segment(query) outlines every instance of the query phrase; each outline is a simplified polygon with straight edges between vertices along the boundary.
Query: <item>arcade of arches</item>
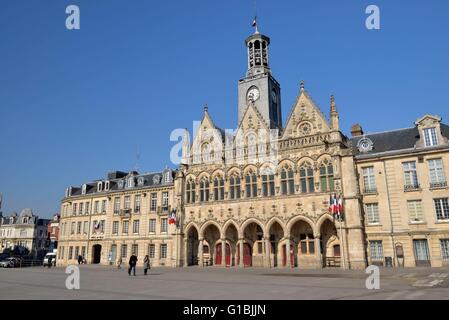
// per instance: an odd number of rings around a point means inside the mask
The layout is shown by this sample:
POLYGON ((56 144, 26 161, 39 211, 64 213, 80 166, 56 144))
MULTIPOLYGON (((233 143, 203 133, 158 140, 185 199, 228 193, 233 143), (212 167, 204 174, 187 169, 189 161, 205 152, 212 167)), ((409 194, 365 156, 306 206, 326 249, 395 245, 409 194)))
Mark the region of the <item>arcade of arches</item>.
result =
POLYGON ((316 223, 303 217, 297 217, 285 223, 275 218, 264 224, 260 220, 249 218, 240 225, 233 220, 229 220, 221 226, 216 221, 206 221, 201 227, 191 222, 186 228, 184 248, 185 258, 184 265, 189 266, 195 265, 204 266, 239 267, 284 267, 315 268, 326 267, 329 260, 341 260, 340 237, 333 219, 329 216, 316 223))

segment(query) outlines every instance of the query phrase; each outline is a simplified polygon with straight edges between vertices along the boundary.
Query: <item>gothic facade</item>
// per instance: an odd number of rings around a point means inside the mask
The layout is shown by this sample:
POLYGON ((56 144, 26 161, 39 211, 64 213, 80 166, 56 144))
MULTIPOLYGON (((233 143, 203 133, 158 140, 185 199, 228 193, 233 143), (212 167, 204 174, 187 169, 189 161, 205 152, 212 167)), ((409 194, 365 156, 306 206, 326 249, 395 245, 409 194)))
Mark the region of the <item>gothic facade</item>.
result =
POLYGON ((238 127, 231 131, 216 126, 206 106, 199 129, 190 140, 186 131, 182 148, 182 161, 177 170, 157 173, 168 180, 155 181, 154 174, 117 173, 106 180, 94 182, 68 191, 62 202, 60 245, 57 262, 61 265, 72 263, 79 252, 85 255, 89 263, 114 263, 120 258, 126 258, 132 253, 137 254, 140 262, 147 253, 155 265, 175 266, 268 267, 316 268, 335 267, 359 269, 373 263, 382 265, 407 266, 423 265, 438 266, 449 264, 449 191, 446 181, 449 165, 449 128, 436 116, 426 116, 417 120, 413 128, 366 135, 358 124, 352 128, 352 137, 348 137, 340 130, 338 109, 334 96, 330 96, 329 113, 323 114, 301 82, 298 95, 284 125, 282 121, 280 85, 273 76, 269 63, 269 38, 257 32, 245 40, 248 52, 248 67, 244 78, 238 81, 238 127), (332 196, 342 199, 343 219, 337 219, 329 211, 332 196), (170 214, 176 214, 176 223, 166 226, 170 214))

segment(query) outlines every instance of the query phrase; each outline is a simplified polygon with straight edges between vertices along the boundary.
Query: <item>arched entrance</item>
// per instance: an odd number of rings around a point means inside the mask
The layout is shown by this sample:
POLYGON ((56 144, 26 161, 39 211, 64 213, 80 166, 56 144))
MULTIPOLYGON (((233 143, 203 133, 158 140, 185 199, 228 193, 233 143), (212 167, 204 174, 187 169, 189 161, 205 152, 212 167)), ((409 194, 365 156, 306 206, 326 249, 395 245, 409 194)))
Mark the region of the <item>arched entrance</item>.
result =
POLYGON ((243 246, 243 261, 245 267, 250 266, 264 266, 264 261, 265 253, 263 237, 263 231, 261 227, 258 223, 252 222, 245 227, 243 232, 244 236, 245 242, 243 246))
POLYGON ((196 228, 192 226, 188 231, 187 234, 187 248, 186 252, 187 254, 186 258, 188 267, 189 266, 196 265, 198 265, 198 247, 199 245, 198 232, 196 228))
POLYGON ((284 231, 280 224, 276 221, 271 226, 269 231, 270 243, 270 255, 271 265, 274 267, 278 267, 280 263, 281 257, 281 256, 285 254, 280 250, 279 251, 280 246, 280 242, 281 240, 284 236, 284 231))
POLYGON ((291 228, 291 233, 292 239, 291 246, 293 250, 294 256, 294 264, 291 266, 296 266, 302 268, 319 267, 319 262, 315 253, 315 241, 312 226, 308 223, 302 220, 298 220, 300 221, 295 222, 291 228))
POLYGON ((321 224, 320 232, 321 236, 322 258, 323 267, 330 266, 334 266, 338 267, 341 263, 341 247, 336 228, 334 224, 328 219, 321 224))
POLYGON ((227 228, 225 232, 226 244, 227 242, 226 249, 226 266, 235 266, 237 262, 236 261, 236 252, 238 252, 238 248, 237 244, 238 240, 238 233, 237 229, 234 224, 230 224, 227 228))
POLYGON ((216 225, 210 223, 203 232, 204 236, 204 241, 206 242, 202 245, 207 245, 209 248, 209 253, 210 254, 206 255, 203 249, 203 254, 202 261, 203 259, 203 264, 207 265, 211 265, 215 264, 220 266, 222 262, 222 253, 221 242, 219 241, 220 237, 220 231, 216 225))
POLYGON ((98 244, 94 245, 93 244, 92 251, 92 263, 95 264, 99 264, 101 260, 101 250, 102 246, 98 244))

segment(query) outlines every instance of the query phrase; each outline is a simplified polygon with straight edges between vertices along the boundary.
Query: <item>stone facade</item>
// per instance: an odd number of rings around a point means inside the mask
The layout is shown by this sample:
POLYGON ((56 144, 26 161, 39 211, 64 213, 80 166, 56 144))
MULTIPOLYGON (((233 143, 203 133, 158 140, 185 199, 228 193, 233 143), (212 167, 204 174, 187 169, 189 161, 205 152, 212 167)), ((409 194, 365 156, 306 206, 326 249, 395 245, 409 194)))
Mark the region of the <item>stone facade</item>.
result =
POLYGON ((58 264, 63 265, 74 262, 78 253, 85 257, 88 263, 116 263, 120 256, 125 260, 135 250, 141 264, 145 255, 149 254, 153 265, 176 266, 267 267, 289 267, 308 268, 337 267, 360 269, 372 263, 399 266, 442 266, 449 262, 449 215, 447 178, 449 165, 449 129, 437 116, 426 116, 417 120, 413 128, 365 135, 360 125, 354 125, 350 139, 341 132, 335 98, 331 95, 328 117, 322 112, 301 83, 298 96, 283 127, 281 117, 280 86, 271 73, 268 61, 269 38, 257 33, 245 40, 248 50, 248 68, 245 78, 239 81, 239 122, 236 130, 226 131, 216 126, 206 106, 199 128, 190 142, 187 131, 183 140, 181 164, 176 171, 166 170, 155 175, 170 178, 158 182, 154 174, 140 175, 136 172, 110 174, 107 179, 69 189, 62 202, 58 264), (333 198, 341 198, 343 211, 341 221, 328 212, 333 198), (169 213, 175 213, 177 223, 166 226, 169 213), (140 225, 136 233, 131 231, 137 219, 140 225), (161 202, 165 191, 169 195, 165 205, 161 202), (157 194, 156 206, 151 201, 151 194, 157 194), (138 197, 139 211, 133 210, 138 197), (95 209, 98 201, 102 209, 95 209), (126 222, 129 230, 124 232, 126 222))

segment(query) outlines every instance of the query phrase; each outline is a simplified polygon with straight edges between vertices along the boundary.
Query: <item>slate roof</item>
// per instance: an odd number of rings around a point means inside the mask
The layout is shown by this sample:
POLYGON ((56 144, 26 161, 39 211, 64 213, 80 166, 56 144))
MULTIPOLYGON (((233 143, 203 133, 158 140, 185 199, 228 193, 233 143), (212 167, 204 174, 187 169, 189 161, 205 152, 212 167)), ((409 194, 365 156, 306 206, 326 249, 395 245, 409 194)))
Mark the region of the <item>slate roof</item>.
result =
MULTIPOLYGON (((163 171, 150 173, 140 174, 138 172, 134 171, 127 173, 120 171, 109 172, 105 180, 96 180, 85 184, 86 186, 86 194, 97 194, 117 191, 118 190, 129 190, 141 188, 154 187, 169 186, 173 185, 175 175, 176 171, 166 167, 163 171), (129 178, 133 178, 133 186, 128 188, 127 184, 129 178), (169 172, 170 176, 169 182, 166 182, 164 178, 167 172, 169 172), (98 191, 98 183, 103 182, 103 187, 102 191, 98 191), (109 190, 104 190, 105 182, 109 182, 109 190)), ((69 197, 79 196, 83 195, 83 186, 78 187, 70 186, 71 190, 68 194, 69 197)))
MULTIPOLYGON (((360 136, 352 137, 350 140, 353 153, 357 157, 368 156, 380 153, 411 150, 414 150, 417 142, 420 138, 419 131, 416 127, 408 128, 389 131, 376 133, 366 134, 360 136), (357 145, 362 138, 369 138, 373 143, 373 149, 368 152, 359 152, 357 145)), ((442 135, 449 138, 449 126, 444 124, 440 124, 442 135)))

